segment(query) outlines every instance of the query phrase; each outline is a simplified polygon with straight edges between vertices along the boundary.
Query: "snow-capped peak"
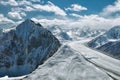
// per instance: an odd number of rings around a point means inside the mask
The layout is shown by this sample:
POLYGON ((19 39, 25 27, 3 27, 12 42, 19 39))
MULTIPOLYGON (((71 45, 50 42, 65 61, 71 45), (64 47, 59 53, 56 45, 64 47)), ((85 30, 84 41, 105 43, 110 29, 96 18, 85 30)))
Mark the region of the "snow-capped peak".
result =
POLYGON ((60 46, 60 43, 57 38, 54 37, 51 32, 47 30, 44 28, 39 24, 34 23, 32 20, 28 19, 16 27, 16 30, 12 30, 8 32, 4 33, 4 34, 0 39, 0 72, 0 76, 6 76, 4 75, 13 76, 18 76, 27 74, 33 71, 38 65, 42 64, 45 60, 53 55, 57 50, 60 46))

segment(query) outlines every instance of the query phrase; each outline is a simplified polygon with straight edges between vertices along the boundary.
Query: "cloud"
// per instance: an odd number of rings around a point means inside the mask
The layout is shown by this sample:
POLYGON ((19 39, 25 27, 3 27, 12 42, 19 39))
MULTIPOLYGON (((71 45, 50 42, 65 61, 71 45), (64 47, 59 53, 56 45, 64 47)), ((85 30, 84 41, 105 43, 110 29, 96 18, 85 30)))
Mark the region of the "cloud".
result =
MULTIPOLYGON (((14 11, 21 12, 21 11, 24 12, 39 11, 53 12, 56 16, 57 15, 66 16, 67 15, 66 12, 59 7, 54 4, 53 3, 49 1, 45 4, 41 4, 43 3, 43 0, 29 0, 31 1, 23 0, 19 1, 11 0, 6 1, 2 0, 1 2, 0 0, 0 4, 4 5, 8 5, 15 6, 17 7, 12 7, 11 10, 11 12, 16 12, 14 11), (35 2, 39 2, 39 4, 37 3, 33 3, 35 2)), ((20 18, 20 17, 17 13, 17 18, 21 19, 20 18)))
POLYGON ((22 19, 21 15, 19 14, 21 13, 15 12, 8 12, 8 16, 12 19, 22 19))
POLYGON ((62 27, 62 26, 66 26, 67 28, 66 24, 69 24, 69 19, 58 19, 56 18, 52 19, 48 19, 44 18, 42 19, 32 18, 32 20, 45 26, 51 26, 58 25, 62 27))
POLYGON ((20 12, 20 15, 23 17, 27 16, 26 15, 26 13, 24 12, 20 12))
POLYGON ((23 0, 19 1, 13 0, 1 0, 0 3, 0 4, 4 5, 17 6, 19 6, 30 5, 33 4, 29 1, 23 0))
POLYGON ((26 7, 22 10, 27 11, 35 11, 35 9, 30 6, 24 6, 26 7))
POLYGON ((33 2, 42 2, 44 0, 30 0, 33 2))
POLYGON ((90 27, 96 29, 111 29, 109 28, 113 27, 117 25, 120 25, 119 20, 120 22, 120 18, 113 19, 109 19, 102 17, 101 17, 98 15, 88 15, 82 16, 77 14, 72 14, 76 16, 76 15, 80 17, 77 19, 70 18, 60 19, 59 18, 49 19, 44 18, 42 19, 36 18, 32 18, 33 21, 40 23, 44 26, 52 26, 57 25, 63 28, 72 28, 79 27, 77 28, 87 27, 85 26, 90 27))
POLYGON ((52 3, 53 2, 48 1, 48 3, 44 5, 37 4, 33 4, 33 8, 37 9, 37 10, 49 12, 53 12, 57 15, 66 16, 67 15, 65 11, 64 11, 60 8, 52 3))
POLYGON ((77 4, 73 4, 69 7, 64 9, 67 11, 78 11, 87 10, 87 8, 77 4))
POLYGON ((24 4, 24 7, 15 7, 11 8, 11 11, 14 12, 14 11, 19 12, 27 12, 36 11, 36 9, 35 9, 30 6, 26 5, 26 7, 24 4))
POLYGON ((5 24, 9 23, 13 23, 15 22, 11 20, 6 17, 2 14, 0 14, 0 24, 5 24))
POLYGON ((74 17, 79 18, 80 18, 84 16, 78 14, 72 13, 70 14, 68 14, 74 17))
POLYGON ((120 0, 118 0, 112 5, 110 5, 106 6, 100 14, 101 16, 108 17, 115 16, 116 17, 120 16, 120 0))
POLYGON ((6 0, 8 1, 1 0, 0 3, 0 4, 5 5, 18 6, 18 3, 14 0, 6 0))
POLYGON ((21 6, 31 5, 33 4, 29 1, 25 0, 20 0, 22 1, 18 1, 18 5, 21 6))

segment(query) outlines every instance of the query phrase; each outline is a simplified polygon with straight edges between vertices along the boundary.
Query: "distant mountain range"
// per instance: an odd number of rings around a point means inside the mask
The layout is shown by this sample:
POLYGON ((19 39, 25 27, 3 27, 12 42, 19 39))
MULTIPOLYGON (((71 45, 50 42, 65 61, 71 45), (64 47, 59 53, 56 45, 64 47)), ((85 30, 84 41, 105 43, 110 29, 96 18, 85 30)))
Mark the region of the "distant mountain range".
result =
POLYGON ((70 28, 66 29, 65 27, 65 29, 62 27, 56 25, 54 26, 47 27, 48 31, 49 29, 53 34, 54 35, 61 41, 68 40, 79 40, 81 38, 90 38, 95 37, 105 32, 107 30, 101 29, 93 29, 89 27, 77 28, 70 28))

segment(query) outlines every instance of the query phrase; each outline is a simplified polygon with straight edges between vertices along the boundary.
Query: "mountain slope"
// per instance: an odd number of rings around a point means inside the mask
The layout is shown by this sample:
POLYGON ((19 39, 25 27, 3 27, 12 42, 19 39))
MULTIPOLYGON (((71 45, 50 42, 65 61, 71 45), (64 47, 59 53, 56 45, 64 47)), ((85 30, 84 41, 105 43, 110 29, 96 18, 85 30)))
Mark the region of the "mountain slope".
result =
POLYGON ((120 26, 116 26, 112 28, 104 33, 103 35, 99 36, 88 43, 89 46, 94 48, 99 47, 102 45, 103 45, 111 41, 115 41, 119 39, 120 39, 120 26))
POLYGON ((41 65, 33 72, 25 77, 23 80, 112 80, 108 75, 90 63, 86 61, 80 53, 74 50, 67 45, 63 45, 55 54, 54 56, 53 56, 49 59, 42 65, 41 65))
POLYGON ((120 59, 120 41, 117 41, 113 42, 109 42, 97 48, 98 50, 106 52, 105 54, 110 55, 108 56, 114 57, 118 59, 120 59))
POLYGON ((60 46, 60 42, 53 36, 51 32, 42 27, 40 24, 36 24, 32 21, 28 19, 16 27, 16 30, 12 30, 8 32, 4 33, 3 37, 0 40, 0 76, 6 76, 4 75, 13 76, 19 76, 27 74, 31 72, 36 69, 38 65, 42 64, 45 60, 53 55, 57 50, 60 46))
POLYGON ((104 54, 107 54, 116 58, 120 59, 120 26, 117 26, 112 28, 102 35, 94 39, 88 43, 88 46, 94 48, 95 48, 102 51, 106 52, 108 52, 104 54))

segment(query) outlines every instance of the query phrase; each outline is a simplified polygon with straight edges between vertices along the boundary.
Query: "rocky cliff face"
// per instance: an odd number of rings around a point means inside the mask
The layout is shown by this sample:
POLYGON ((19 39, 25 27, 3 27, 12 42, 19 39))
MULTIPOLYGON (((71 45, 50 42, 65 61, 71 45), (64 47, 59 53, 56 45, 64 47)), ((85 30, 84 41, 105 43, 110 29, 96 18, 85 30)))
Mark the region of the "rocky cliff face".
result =
POLYGON ((13 76, 19 76, 27 74, 31 72, 36 69, 37 66, 43 63, 43 62, 54 54, 60 46, 60 43, 57 38, 54 37, 51 32, 42 27, 40 24, 36 24, 32 21, 28 19, 16 27, 16 30, 12 30, 4 34, 0 40, 0 76, 6 76, 4 75, 13 76))

